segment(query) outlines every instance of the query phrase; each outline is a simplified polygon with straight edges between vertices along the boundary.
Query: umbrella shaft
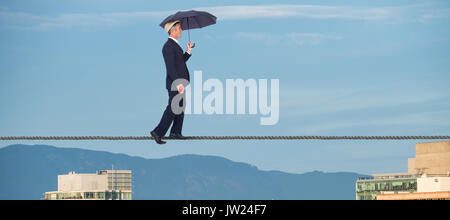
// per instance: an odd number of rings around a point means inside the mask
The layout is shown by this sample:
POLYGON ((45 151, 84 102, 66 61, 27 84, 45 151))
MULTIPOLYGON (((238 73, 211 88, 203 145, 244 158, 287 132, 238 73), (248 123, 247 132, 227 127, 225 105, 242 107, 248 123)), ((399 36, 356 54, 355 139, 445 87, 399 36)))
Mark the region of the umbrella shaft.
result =
POLYGON ((189 17, 187 18, 188 32, 188 39, 190 42, 190 34, 189 21, 189 17))

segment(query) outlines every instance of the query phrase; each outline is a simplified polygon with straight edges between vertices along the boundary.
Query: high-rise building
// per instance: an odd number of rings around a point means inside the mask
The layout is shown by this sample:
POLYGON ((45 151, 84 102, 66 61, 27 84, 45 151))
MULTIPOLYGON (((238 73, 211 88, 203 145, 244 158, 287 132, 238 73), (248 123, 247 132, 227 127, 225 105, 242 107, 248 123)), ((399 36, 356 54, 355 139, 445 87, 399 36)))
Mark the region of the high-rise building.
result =
POLYGON ((73 172, 63 175, 58 175, 58 191, 48 192, 45 193, 45 199, 48 200, 131 200, 132 196, 132 174, 131 170, 101 170, 94 174, 80 174, 73 172))
POLYGON ((408 159, 408 173, 386 174, 373 174, 372 177, 359 178, 356 183, 356 200, 386 200, 391 199, 398 200, 403 199, 407 200, 418 199, 450 199, 450 141, 444 141, 442 142, 436 142, 418 143, 415 145, 416 157, 408 159))

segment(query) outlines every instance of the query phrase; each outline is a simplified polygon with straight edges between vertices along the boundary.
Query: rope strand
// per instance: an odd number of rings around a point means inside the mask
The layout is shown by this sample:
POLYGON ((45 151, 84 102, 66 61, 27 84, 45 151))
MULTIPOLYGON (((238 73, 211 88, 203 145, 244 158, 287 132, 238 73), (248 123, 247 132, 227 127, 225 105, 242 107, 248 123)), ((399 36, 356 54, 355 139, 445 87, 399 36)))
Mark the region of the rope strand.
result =
MULTIPOLYGON (((411 140, 440 139, 450 139, 450 135, 445 136, 186 136, 184 140, 411 140)), ((154 138, 150 136, 0 136, 0 140, 112 140, 116 141, 121 140, 154 140, 154 138)), ((176 138, 164 137, 161 139, 168 140, 181 140, 176 138)))

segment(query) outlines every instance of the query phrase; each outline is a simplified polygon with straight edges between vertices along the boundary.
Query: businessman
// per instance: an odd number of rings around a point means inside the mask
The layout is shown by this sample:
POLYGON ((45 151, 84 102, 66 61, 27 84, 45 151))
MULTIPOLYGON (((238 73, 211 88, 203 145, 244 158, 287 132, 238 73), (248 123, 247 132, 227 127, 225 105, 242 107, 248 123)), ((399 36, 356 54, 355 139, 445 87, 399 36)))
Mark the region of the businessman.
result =
POLYGON ((171 124, 173 123, 169 137, 177 139, 186 139, 182 134, 182 129, 184 116, 185 88, 189 83, 189 72, 185 62, 191 57, 192 43, 188 41, 186 53, 183 53, 183 50, 178 41, 181 36, 183 30, 181 28, 180 22, 178 20, 167 22, 164 27, 165 31, 168 33, 169 37, 163 47, 162 51, 166 68, 166 87, 169 97, 168 104, 159 123, 155 129, 149 133, 155 139, 156 143, 161 144, 167 143, 161 139, 167 132, 171 124))

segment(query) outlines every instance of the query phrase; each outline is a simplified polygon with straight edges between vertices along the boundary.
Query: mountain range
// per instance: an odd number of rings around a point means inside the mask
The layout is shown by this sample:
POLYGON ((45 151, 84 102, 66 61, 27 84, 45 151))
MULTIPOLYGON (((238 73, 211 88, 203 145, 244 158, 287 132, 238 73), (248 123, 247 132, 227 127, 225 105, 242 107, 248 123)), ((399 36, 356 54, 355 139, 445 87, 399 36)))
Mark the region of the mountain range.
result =
POLYGON ((123 169, 132 170, 133 182, 133 199, 141 199, 220 200, 225 199, 254 200, 328 199, 332 200, 336 199, 351 200, 355 199, 355 183, 358 177, 365 176, 357 173, 345 172, 328 173, 317 171, 300 174, 296 174, 277 171, 263 171, 252 165, 233 161, 218 156, 182 155, 160 159, 150 159, 122 154, 73 148, 63 148, 46 145, 29 145, 15 144, 0 148, 0 199, 41 199, 46 191, 57 191, 57 175, 66 174, 71 171, 79 173, 94 173, 98 170, 111 169, 112 164, 117 169, 123 169))

